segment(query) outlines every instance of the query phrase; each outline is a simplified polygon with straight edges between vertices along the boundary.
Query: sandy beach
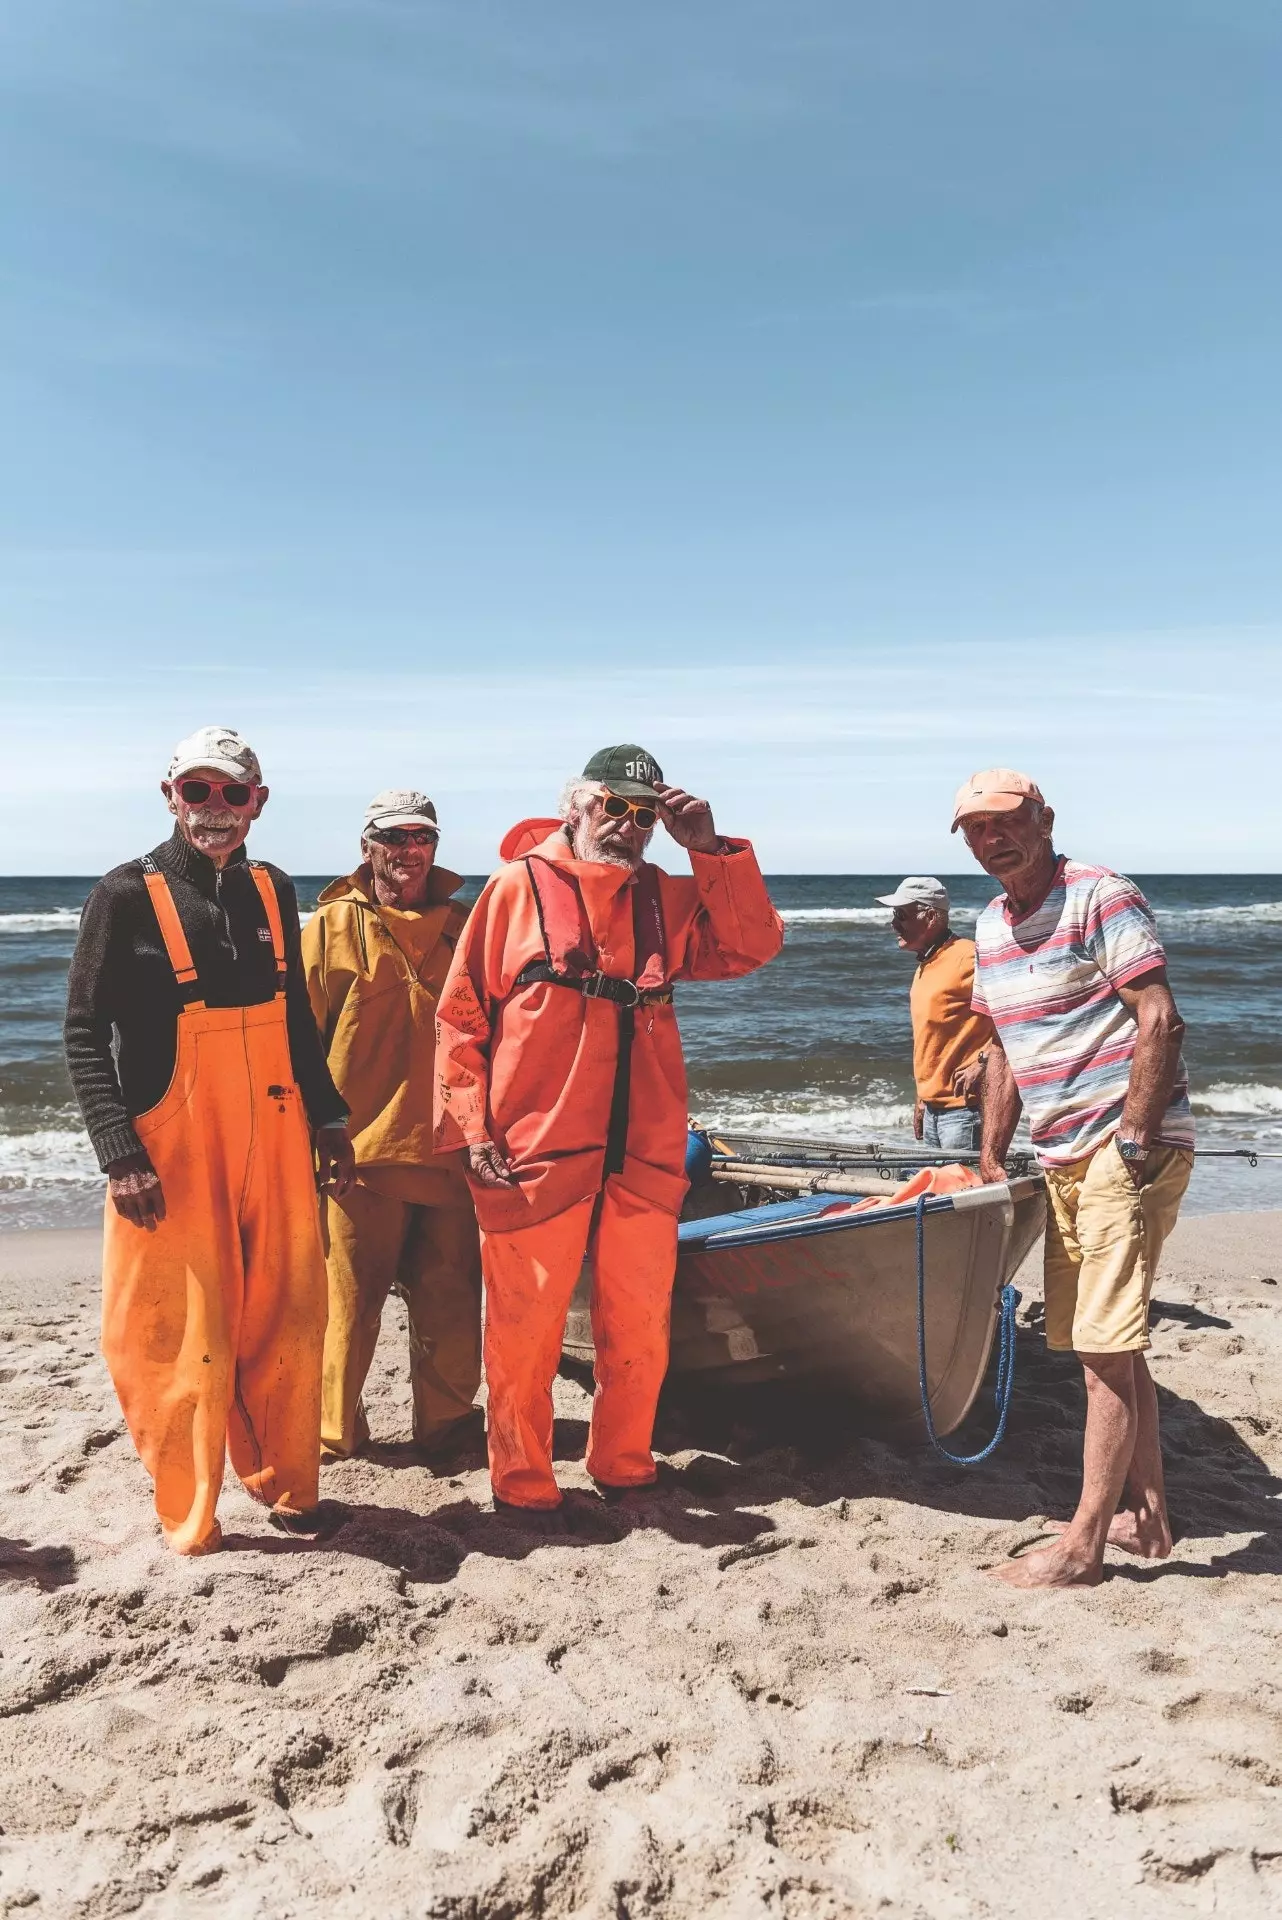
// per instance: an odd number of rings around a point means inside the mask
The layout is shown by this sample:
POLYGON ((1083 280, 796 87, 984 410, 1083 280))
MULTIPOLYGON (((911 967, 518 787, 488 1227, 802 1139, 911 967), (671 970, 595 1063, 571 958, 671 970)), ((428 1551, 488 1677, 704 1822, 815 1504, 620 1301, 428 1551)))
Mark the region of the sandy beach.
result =
POLYGON ((1163 1567, 1111 1559, 1105 1585, 1092 1592, 1039 1595, 1007 1591, 982 1574, 1069 1510, 1077 1486, 1082 1393, 1074 1364, 1044 1353, 1036 1271, 1025 1270, 1016 1411, 1003 1452, 973 1473, 835 1425, 825 1408, 664 1406, 661 1489, 638 1507, 603 1507, 581 1468, 588 1398, 575 1379, 558 1382, 558 1451, 569 1496, 565 1536, 547 1541, 494 1517, 479 1456, 445 1479, 410 1461, 401 1310, 388 1315, 371 1393, 374 1456, 327 1470, 324 1488, 348 1516, 320 1546, 283 1539, 233 1484, 221 1504, 228 1551, 202 1562, 167 1557, 97 1349, 97 1235, 54 1231, 0 1236, 0 1379, 4 1380, 0 1593, 0 1911, 56 1915, 426 1915, 438 1920, 502 1920, 506 1916, 863 1916, 1261 1914, 1282 1912, 1282 1288, 1282 1213, 1201 1216, 1178 1227, 1159 1283, 1154 1340, 1178 1547, 1163 1567))

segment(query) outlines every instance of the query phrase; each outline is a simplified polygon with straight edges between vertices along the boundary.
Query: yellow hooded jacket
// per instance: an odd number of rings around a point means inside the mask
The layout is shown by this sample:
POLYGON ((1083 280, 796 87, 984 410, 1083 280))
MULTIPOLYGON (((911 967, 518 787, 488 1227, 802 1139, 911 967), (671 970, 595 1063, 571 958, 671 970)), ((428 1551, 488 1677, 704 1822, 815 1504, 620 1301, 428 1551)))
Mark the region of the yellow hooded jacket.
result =
POLYGON ((370 868, 366 866, 330 884, 321 894, 317 912, 303 929, 302 952, 311 1006, 327 1052, 331 1074, 350 1110, 349 1130, 362 1183, 419 1204, 470 1206, 460 1152, 436 1154, 432 1146, 436 1006, 468 909, 450 898, 462 883, 460 876, 437 866, 430 876, 427 906, 421 911, 402 912, 376 902, 370 868))

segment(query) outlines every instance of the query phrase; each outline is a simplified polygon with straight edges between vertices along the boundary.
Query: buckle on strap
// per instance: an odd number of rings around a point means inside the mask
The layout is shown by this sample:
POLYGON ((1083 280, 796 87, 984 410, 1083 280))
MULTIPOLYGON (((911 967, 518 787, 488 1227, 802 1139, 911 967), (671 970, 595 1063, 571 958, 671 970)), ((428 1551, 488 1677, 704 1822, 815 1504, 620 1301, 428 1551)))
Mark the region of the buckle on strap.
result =
POLYGON ((622 1007, 633 1008, 640 1004, 640 991, 631 979, 618 978, 596 972, 583 977, 581 989, 585 997, 593 997, 607 999, 622 1007))

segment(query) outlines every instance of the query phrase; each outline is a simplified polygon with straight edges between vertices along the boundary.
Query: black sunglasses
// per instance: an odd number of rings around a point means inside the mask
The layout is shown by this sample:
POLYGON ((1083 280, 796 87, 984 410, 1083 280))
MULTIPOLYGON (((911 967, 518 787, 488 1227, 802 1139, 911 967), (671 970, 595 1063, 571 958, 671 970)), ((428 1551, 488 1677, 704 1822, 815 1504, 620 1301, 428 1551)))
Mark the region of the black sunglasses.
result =
POLYGON ((439 832, 430 828, 409 829, 397 827, 368 830, 366 837, 381 845, 397 848, 410 844, 420 847, 433 846, 439 841, 439 832))
POLYGON ((191 778, 179 780, 176 784, 178 793, 184 802, 191 805, 198 805, 207 801, 215 791, 225 804, 237 810, 248 805, 256 789, 253 785, 241 782, 224 782, 215 784, 204 780, 191 778))

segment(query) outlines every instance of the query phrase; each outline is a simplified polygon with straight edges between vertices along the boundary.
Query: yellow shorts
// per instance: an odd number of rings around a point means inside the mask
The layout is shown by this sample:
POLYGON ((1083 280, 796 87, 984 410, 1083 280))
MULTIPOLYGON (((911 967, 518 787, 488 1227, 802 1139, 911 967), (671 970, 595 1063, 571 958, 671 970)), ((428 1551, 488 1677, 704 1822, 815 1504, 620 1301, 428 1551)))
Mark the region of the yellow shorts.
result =
POLYGON ((1146 1164, 1150 1171, 1144 1186, 1137 1189, 1112 1139, 1094 1153, 1065 1166, 1045 1169, 1048 1199, 1045 1256, 1045 1320, 1048 1347, 1096 1354, 1148 1349, 1148 1306, 1162 1247, 1174 1225, 1193 1169, 1193 1154, 1178 1148, 1153 1148, 1146 1164))

